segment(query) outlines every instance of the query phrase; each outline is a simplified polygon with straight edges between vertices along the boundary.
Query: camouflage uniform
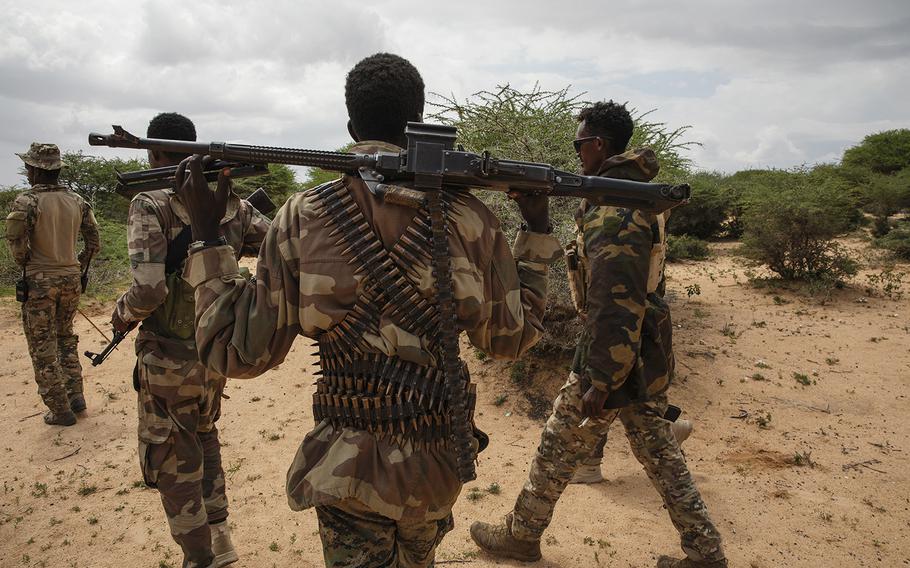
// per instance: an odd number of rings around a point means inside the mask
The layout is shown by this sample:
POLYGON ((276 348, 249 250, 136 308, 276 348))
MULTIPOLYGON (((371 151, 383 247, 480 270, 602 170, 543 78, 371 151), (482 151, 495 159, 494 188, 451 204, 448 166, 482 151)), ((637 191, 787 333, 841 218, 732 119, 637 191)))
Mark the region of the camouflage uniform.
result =
MULTIPOLYGON (((208 248, 190 255, 184 277, 196 286, 197 342, 201 360, 214 371, 231 377, 252 378, 281 363, 299 334, 319 341, 337 331, 354 309, 365 283, 352 253, 346 250, 319 210, 322 186, 293 196, 277 214, 263 245, 253 283, 239 277, 237 264, 229 247, 208 248)), ((398 435, 388 435, 371 427, 338 426, 329 418, 319 421, 302 442, 287 474, 287 497, 293 511, 317 507, 327 566, 431 565, 437 544, 452 525, 451 509, 461 489, 454 453, 445 439, 426 444, 398 435)), ((549 235, 521 232, 511 252, 495 217, 477 198, 464 192, 452 201, 449 239, 458 328, 466 331, 473 345, 498 358, 517 358, 541 337, 548 267, 561 253, 558 242, 549 235)), ((360 179, 345 177, 340 180, 386 251, 403 239, 416 210, 372 196, 360 179)), ((414 335, 397 325, 389 314, 394 306, 382 306, 380 333, 363 333, 364 357, 391 358, 433 366, 438 364, 429 345, 435 338, 414 335)), ((418 262, 409 264, 405 278, 432 304, 436 283, 430 267, 418 262)), ((351 152, 400 151, 393 145, 377 142, 357 144, 351 152)))
MULTIPOLYGON (((178 319, 167 320, 167 306, 186 295, 192 307, 192 290, 176 273, 166 274, 167 249, 181 247, 178 237, 189 224, 188 213, 172 189, 139 193, 131 202, 128 223, 128 246, 133 278, 132 286, 117 301, 116 314, 124 322, 143 322, 136 341, 138 390, 138 431, 140 464, 146 484, 159 490, 172 535, 184 551, 184 566, 208 566, 212 558, 210 525, 226 520, 228 512, 216 421, 220 414, 221 395, 225 385, 225 376, 211 372, 199 363, 193 338, 193 314, 176 311, 178 319)), ((220 227, 238 257, 257 255, 269 222, 246 201, 232 196, 220 227)), ((192 240, 182 236, 184 247, 192 240)))
MULTIPOLYGON (((64 186, 39 184, 19 194, 13 202, 7 220, 6 237, 14 260, 24 268, 28 290, 28 300, 22 304, 22 321, 40 395, 52 413, 59 415, 70 413, 69 399, 83 393, 82 370, 78 355, 78 336, 73 333, 73 322, 81 296, 80 275, 100 248, 98 228, 91 207, 83 198, 64 186), (84 246, 77 258, 76 244, 79 233, 83 236, 84 246)), ((58 169, 63 166, 56 145, 34 143, 29 152, 20 155, 26 163, 44 169, 58 169)))
MULTIPOLYGON (((554 409, 546 425, 526 483, 510 515, 512 536, 522 541, 538 541, 551 520, 555 505, 577 467, 586 459, 617 417, 623 423, 634 454, 663 498, 673 524, 680 533, 683 551, 694 561, 718 561, 724 558, 720 537, 693 482, 668 421, 662 418, 667 406, 666 391, 673 373, 672 332, 669 309, 663 299, 662 233, 657 215, 641 211, 594 205, 584 200, 575 216, 579 231, 578 252, 587 284, 583 308, 587 324, 577 349, 572 373, 554 403, 554 409), (610 392, 604 417, 584 421, 581 398, 590 386, 610 392)), ((609 159, 599 175, 647 181, 657 175, 657 160, 651 150, 634 150, 609 159)))

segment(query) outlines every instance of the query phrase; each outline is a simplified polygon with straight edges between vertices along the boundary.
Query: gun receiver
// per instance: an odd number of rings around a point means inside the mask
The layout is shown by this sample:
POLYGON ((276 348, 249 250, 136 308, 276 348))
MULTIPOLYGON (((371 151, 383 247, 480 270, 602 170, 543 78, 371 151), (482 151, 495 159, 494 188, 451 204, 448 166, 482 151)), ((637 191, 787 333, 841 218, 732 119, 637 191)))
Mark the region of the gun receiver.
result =
POLYGON ((92 366, 97 366, 103 363, 108 357, 117 347, 128 334, 132 327, 125 332, 114 332, 113 337, 109 344, 99 353, 95 353, 85 350, 84 355, 90 359, 92 363, 92 366))
POLYGON ((420 191, 391 185, 392 181, 411 181, 417 176, 441 177, 444 186, 467 189, 478 188, 496 191, 567 197, 586 198, 599 204, 639 209, 659 213, 685 203, 690 195, 689 186, 637 182, 619 179, 580 175, 555 169, 551 165, 494 158, 487 152, 476 154, 455 149, 456 129, 449 126, 410 122, 407 127, 408 148, 398 153, 384 152, 362 154, 247 145, 219 142, 212 143, 140 138, 115 125, 113 134, 105 135, 93 133, 88 136, 89 145, 156 150, 178 153, 207 154, 217 159, 246 164, 278 163, 319 168, 360 176, 373 193, 405 200, 421 200, 420 191))
MULTIPOLYGON (((177 166, 164 167, 126 173, 116 172, 117 184, 115 190, 119 195, 131 199, 140 192, 174 187, 177 166)), ((228 161, 217 160, 209 164, 204 174, 207 181, 212 182, 216 181, 220 171, 225 168, 229 168, 231 179, 237 179, 258 176, 267 174, 268 170, 266 164, 247 164, 228 161)))

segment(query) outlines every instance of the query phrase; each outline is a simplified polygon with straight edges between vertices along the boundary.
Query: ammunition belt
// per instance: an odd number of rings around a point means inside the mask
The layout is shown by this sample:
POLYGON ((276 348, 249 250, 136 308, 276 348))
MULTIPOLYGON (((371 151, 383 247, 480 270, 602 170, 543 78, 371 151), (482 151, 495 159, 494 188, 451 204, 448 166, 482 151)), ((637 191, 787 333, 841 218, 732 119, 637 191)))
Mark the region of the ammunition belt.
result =
POLYGON ((436 302, 423 297, 420 291, 404 273, 409 272, 415 281, 421 278, 414 268, 428 266, 433 259, 424 246, 432 237, 432 230, 426 219, 428 212, 420 210, 392 249, 387 251, 364 217, 360 209, 343 183, 337 182, 315 189, 315 211, 327 219, 327 225, 331 227, 330 237, 337 238, 336 245, 343 247, 342 256, 350 257, 350 264, 358 263, 354 272, 365 277, 365 287, 352 310, 336 327, 325 334, 325 339, 337 347, 335 355, 350 357, 373 350, 362 341, 364 332, 378 333, 380 316, 385 315, 399 327, 430 342, 429 350, 434 352, 439 326, 439 317, 436 302))
POLYGON ((330 183, 313 190, 314 209, 331 228, 330 237, 337 237, 336 245, 344 247, 342 256, 350 256, 350 264, 357 263, 355 274, 364 276, 364 289, 353 308, 338 325, 318 338, 323 375, 317 383, 313 412, 317 420, 329 419, 336 425, 350 426, 421 441, 438 440, 451 445, 456 456, 459 480, 466 482, 475 479, 475 439, 473 435, 473 411, 476 395, 460 358, 450 257, 448 211, 454 196, 443 191, 441 175, 415 175, 415 187, 428 195, 425 202, 392 250, 388 251, 373 230, 343 182, 330 183), (440 368, 427 368, 392 357, 380 365, 367 354, 376 352, 363 337, 368 333, 378 335, 381 316, 389 318, 396 326, 428 342, 428 350, 436 355, 440 368), (435 298, 425 298, 406 272, 410 271, 413 280, 419 280, 413 266, 431 266, 436 285, 435 298), (425 243, 431 243, 431 251, 425 250, 425 243))
MULTIPOLYGON (((418 442, 448 440, 454 433, 442 369, 424 366, 372 352, 358 359, 340 361, 332 357, 320 358, 322 369, 313 398, 313 410, 316 421, 327 420, 336 427, 350 427, 418 442)), ((476 386, 465 379, 466 390, 464 394, 469 406, 469 417, 473 420, 473 410, 476 403, 476 386)), ((467 371, 464 367, 462 373, 467 379, 467 371)))

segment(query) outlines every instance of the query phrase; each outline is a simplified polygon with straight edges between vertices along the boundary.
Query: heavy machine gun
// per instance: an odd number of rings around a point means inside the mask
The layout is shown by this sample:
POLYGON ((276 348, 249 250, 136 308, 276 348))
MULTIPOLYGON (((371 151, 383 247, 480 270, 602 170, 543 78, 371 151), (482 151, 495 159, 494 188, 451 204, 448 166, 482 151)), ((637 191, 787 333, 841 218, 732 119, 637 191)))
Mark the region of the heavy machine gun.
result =
MULTIPOLYGON (((395 185, 395 182, 412 181, 417 177, 439 177, 445 187, 513 192, 552 196, 586 198, 597 204, 638 209, 659 213, 688 201, 690 190, 687 184, 671 185, 574 174, 544 164, 495 158, 487 152, 478 154, 455 148, 456 131, 455 127, 411 122, 407 127, 408 148, 399 152, 380 152, 364 154, 238 144, 221 142, 201 142, 140 138, 115 125, 111 134, 90 133, 88 140, 90 145, 165 151, 174 153, 205 154, 223 162, 221 168, 228 166, 241 175, 259 175, 249 169, 269 163, 314 167, 359 176, 375 195, 389 194, 389 200, 421 201, 421 192, 395 185)), ((207 169, 212 181, 217 175, 218 169, 207 169)), ((142 183, 141 175, 134 180, 126 179, 128 183, 142 183)))

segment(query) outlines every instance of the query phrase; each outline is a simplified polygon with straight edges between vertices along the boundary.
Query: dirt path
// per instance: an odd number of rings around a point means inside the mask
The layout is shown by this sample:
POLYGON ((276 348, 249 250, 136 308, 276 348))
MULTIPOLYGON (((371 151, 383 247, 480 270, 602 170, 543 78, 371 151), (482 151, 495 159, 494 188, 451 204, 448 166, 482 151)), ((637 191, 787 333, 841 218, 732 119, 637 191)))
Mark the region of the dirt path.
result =
MULTIPOLYGON (((713 261, 671 266, 669 288, 674 310, 679 378, 670 396, 697 425, 684 450, 725 542, 733 567, 910 566, 910 429, 906 420, 910 386, 910 301, 865 296, 861 286, 841 292, 834 303, 823 306, 797 293, 759 290, 745 285, 745 269, 721 247, 713 261), (687 296, 691 284, 698 284, 701 295, 687 296)), ((85 370, 89 411, 74 428, 45 428, 14 303, 6 300, 0 308, 0 475, 0 566, 99 567, 180 565, 179 551, 169 536, 156 492, 142 487, 135 452, 135 400, 130 384, 131 346, 122 348, 104 366, 85 370)), ((294 450, 311 424, 310 398, 313 364, 308 343, 301 340, 282 367, 254 381, 229 381, 221 426, 235 540, 244 566, 322 566, 314 513, 291 513, 284 498, 284 475, 294 450)), ((653 566, 658 554, 678 551, 677 536, 620 430, 614 428, 604 469, 609 482, 595 486, 570 486, 561 501, 544 543, 542 566, 653 566)), ((492 520, 507 512, 523 482, 542 425, 521 415, 525 402, 503 367, 480 361, 467 352, 480 386, 478 423, 493 436, 491 446, 480 458, 479 479, 467 487, 455 509, 457 528, 440 546, 439 565, 493 566, 500 564, 477 553, 466 532, 472 519, 492 520)), ((100 346, 98 335, 82 320, 76 320, 83 350, 100 346)), ((97 322, 106 321, 106 306, 93 308, 97 322)), ((547 381, 552 392, 561 378, 561 371, 547 381)))

